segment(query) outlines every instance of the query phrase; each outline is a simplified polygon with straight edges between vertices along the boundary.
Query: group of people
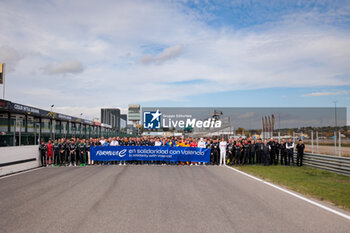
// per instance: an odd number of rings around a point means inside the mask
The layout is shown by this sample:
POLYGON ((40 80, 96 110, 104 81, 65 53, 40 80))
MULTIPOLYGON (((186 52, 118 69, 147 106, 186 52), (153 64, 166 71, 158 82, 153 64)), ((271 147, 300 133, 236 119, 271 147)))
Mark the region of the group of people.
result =
MULTIPOLYGON (((39 148, 41 156, 41 162, 42 166, 83 166, 97 164, 106 164, 105 162, 91 160, 89 150, 91 146, 158 146, 181 147, 186 147, 211 148, 210 165, 243 165, 247 164, 268 165, 277 165, 279 164, 288 166, 295 165, 294 160, 294 150, 298 151, 297 152, 296 166, 302 166, 304 150, 305 147, 301 140, 295 145, 290 137, 288 141, 275 139, 264 140, 260 139, 255 140, 251 138, 231 138, 227 140, 224 137, 219 140, 217 137, 203 138, 198 139, 189 137, 160 137, 145 136, 141 137, 129 137, 97 138, 84 139, 74 138, 68 139, 64 138, 60 139, 50 140, 46 144, 43 140, 39 148)), ((107 164, 118 164, 123 165, 130 163, 142 164, 142 161, 113 161, 107 164)), ((200 163, 190 162, 182 162, 176 163, 182 165, 197 165, 200 163)), ((159 165, 164 163, 158 161, 151 162, 159 165)))
POLYGON ((263 140, 259 138, 255 140, 251 138, 244 139, 240 138, 236 139, 231 139, 227 142, 225 138, 221 138, 221 142, 217 139, 210 140, 209 146, 210 144, 211 152, 211 163, 219 165, 225 164, 232 165, 242 165, 249 164, 253 165, 255 164, 267 166, 270 165, 277 165, 279 164, 288 166, 292 165, 295 166, 294 157, 294 151, 297 150, 296 166, 302 166, 305 146, 300 139, 295 147, 291 137, 287 142, 284 138, 279 142, 278 138, 274 139, 272 138, 263 140))

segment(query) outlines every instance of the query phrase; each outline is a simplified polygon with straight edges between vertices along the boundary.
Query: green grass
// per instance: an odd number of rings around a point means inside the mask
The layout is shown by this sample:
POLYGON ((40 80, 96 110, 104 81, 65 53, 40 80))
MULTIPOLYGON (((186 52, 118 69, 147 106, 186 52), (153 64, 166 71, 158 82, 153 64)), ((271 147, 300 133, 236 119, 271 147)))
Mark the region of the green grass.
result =
POLYGON ((235 167, 240 170, 256 176, 268 181, 298 192, 307 196, 331 203, 343 209, 350 210, 350 177, 333 173, 328 171, 313 168, 305 167, 266 166, 245 166, 241 167, 235 167))

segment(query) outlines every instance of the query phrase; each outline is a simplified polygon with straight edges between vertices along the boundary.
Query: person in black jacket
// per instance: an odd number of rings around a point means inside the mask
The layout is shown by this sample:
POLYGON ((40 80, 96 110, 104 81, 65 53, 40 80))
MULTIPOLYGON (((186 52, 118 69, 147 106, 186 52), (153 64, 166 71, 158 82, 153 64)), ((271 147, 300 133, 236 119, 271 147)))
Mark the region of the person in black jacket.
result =
POLYGON ((240 142, 241 141, 237 141, 234 147, 235 153, 235 165, 241 165, 241 161, 242 157, 241 155, 242 151, 242 146, 240 142))
POLYGON ((41 166, 43 167, 45 166, 46 168, 47 155, 46 157, 47 148, 44 141, 42 141, 40 147, 39 145, 39 149, 41 157, 41 166))
POLYGON ((256 147, 256 164, 259 164, 259 166, 262 162, 262 146, 263 144, 261 139, 260 138, 257 140, 256 147))
POLYGON ((78 138, 75 139, 74 137, 72 141, 75 143, 76 150, 75 148, 75 164, 77 167, 78 163, 80 163, 80 153, 78 149, 78 147, 80 143, 80 139, 78 138))
POLYGON ((287 165, 287 157, 286 144, 285 139, 282 139, 280 146, 280 153, 281 157, 280 162, 281 160, 281 165, 287 165))
POLYGON ((266 166, 270 165, 270 154, 271 148, 267 141, 268 140, 264 140, 264 142, 261 146, 262 151, 263 155, 263 165, 266 166))
POLYGON ((73 141, 68 144, 69 156, 70 167, 71 166, 76 166, 77 162, 76 151, 77 151, 77 147, 75 142, 73 141))
POLYGON ((254 140, 252 140, 250 146, 250 151, 249 160, 249 164, 255 164, 256 149, 256 145, 254 140))
POLYGON ((302 142, 302 140, 299 140, 297 147, 296 145, 297 153, 297 162, 296 160, 297 166, 302 166, 303 161, 303 157, 305 146, 302 142))
POLYGON ((64 138, 63 137, 60 141, 59 145, 60 159, 61 166, 65 165, 67 161, 66 160, 66 142, 64 138))
POLYGON ((280 152, 279 153, 280 149, 280 145, 277 138, 276 140, 275 138, 274 147, 274 165, 278 165, 279 156, 280 152))
POLYGON ((214 139, 213 143, 211 143, 211 164, 214 165, 219 165, 219 154, 220 156, 219 144, 217 140, 218 139, 214 139))
POLYGON ((54 140, 53 149, 54 162, 53 166, 56 166, 60 165, 60 146, 57 139, 54 140))
POLYGON ((86 149, 85 144, 82 139, 81 141, 80 139, 80 142, 77 147, 77 149, 79 156, 77 159, 80 159, 80 166, 86 166, 85 162, 86 156, 86 149))
POLYGON ((271 148, 270 153, 270 165, 274 164, 275 160, 275 143, 273 139, 274 138, 270 138, 268 142, 268 144, 270 147, 271 148))
POLYGON ((226 164, 230 165, 233 165, 234 155, 234 145, 232 139, 230 139, 228 144, 227 147, 227 151, 228 163, 226 164))
POLYGON ((248 139, 244 139, 243 141, 242 150, 243 148, 242 154, 243 160, 242 158, 242 163, 245 164, 246 164, 248 159, 250 155, 250 145, 247 140, 248 139))

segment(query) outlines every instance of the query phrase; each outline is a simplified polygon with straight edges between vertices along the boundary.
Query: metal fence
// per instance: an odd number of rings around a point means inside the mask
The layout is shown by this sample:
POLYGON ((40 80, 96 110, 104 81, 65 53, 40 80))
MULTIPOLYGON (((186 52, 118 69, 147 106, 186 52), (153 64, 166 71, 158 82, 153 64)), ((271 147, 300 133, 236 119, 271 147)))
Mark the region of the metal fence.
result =
POLYGON ((350 158, 331 156, 328 155, 314 154, 305 153, 304 156, 303 164, 306 166, 322 169, 328 170, 337 173, 350 176, 350 158))

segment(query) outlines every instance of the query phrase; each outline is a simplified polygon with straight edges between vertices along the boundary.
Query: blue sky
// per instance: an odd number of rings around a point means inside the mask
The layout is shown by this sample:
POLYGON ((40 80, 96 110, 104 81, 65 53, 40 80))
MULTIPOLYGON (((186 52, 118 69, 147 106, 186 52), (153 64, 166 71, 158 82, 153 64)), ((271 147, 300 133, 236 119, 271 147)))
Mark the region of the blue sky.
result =
POLYGON ((124 109, 131 103, 139 103, 144 106, 183 106, 262 107, 331 107, 337 100, 337 106, 350 107, 350 1, 246 1, 242 0, 222 1, 171 1, 134 1, 88 0, 82 1, 54 0, 14 1, 6 0, 0 2, 0 62, 7 62, 7 99, 48 109, 51 104, 55 104, 55 110, 72 115, 83 113, 88 118, 99 116, 99 107, 120 107, 124 109))

